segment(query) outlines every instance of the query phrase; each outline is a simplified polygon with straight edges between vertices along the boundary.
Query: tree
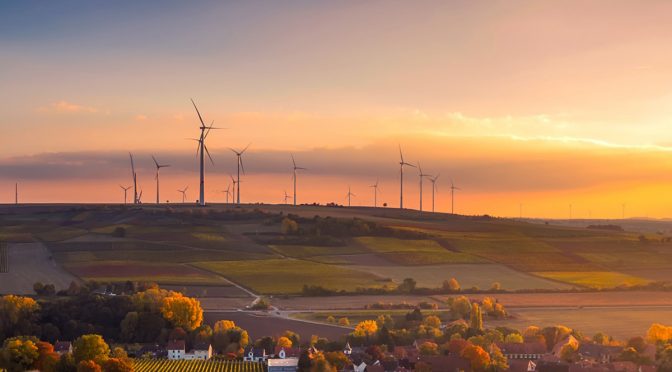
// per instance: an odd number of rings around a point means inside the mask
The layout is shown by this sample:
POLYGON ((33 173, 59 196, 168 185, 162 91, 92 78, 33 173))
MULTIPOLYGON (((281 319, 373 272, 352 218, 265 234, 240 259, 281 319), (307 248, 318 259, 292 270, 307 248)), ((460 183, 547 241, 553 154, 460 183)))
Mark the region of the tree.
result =
POLYGON ((93 361, 99 364, 104 363, 109 357, 110 350, 108 345, 100 335, 94 334, 87 334, 89 335, 84 335, 75 340, 73 344, 73 355, 75 360, 78 364, 78 370, 80 362, 85 361, 93 361))
POLYGON ((34 364, 35 369, 42 371, 53 371, 59 359, 59 355, 54 351, 53 345, 47 342, 42 341, 38 341, 36 345, 38 349, 38 358, 34 364))
POLYGON ((482 314, 479 306, 477 303, 473 303, 470 315, 470 330, 474 331, 475 332, 481 332, 483 329, 483 323, 482 314))
POLYGON ((283 347, 288 348, 292 347, 292 341, 288 338, 283 336, 277 339, 277 346, 279 347, 283 347))
POLYGON ((472 309, 472 305, 468 298, 464 296, 459 296, 452 301, 451 307, 451 311, 455 317, 460 319, 465 318, 470 313, 472 309))
POLYGON ((504 340, 505 343, 523 343, 524 340, 523 339, 522 335, 517 333, 511 333, 507 335, 504 340))
POLYGON ((565 361, 568 362, 574 362, 578 356, 578 343, 574 342, 569 342, 567 343, 561 347, 560 352, 560 358, 565 361))
POLYGON ((297 222, 287 217, 286 217, 282 220, 281 225, 281 230, 282 234, 287 235, 295 234, 299 231, 299 226, 297 222))
POLYGON ((672 327, 668 327, 658 323, 653 323, 650 327, 647 332, 646 337, 646 341, 653 344, 660 343, 664 343, 672 339, 672 327))
POLYGON ((597 344, 604 345, 608 345, 612 342, 612 338, 605 334, 601 332, 597 332, 592 338, 593 342, 597 344))
POLYGON ((92 360, 81 360, 77 365, 77 372, 102 372, 102 370, 99 364, 92 360))
POLYGON ((311 357, 311 363, 310 372, 336 372, 336 368, 331 365, 322 352, 316 352, 311 357))
POLYGON ((103 364, 103 368, 104 372, 133 372, 134 370, 133 363, 126 358, 110 358, 103 364))
POLYGON ((157 286, 153 286, 143 291, 135 293, 130 299, 138 311, 145 311, 153 313, 160 313, 164 298, 168 297, 176 293, 176 292, 166 290, 162 289, 157 286))
POLYGON ((333 352, 324 352, 324 356, 331 366, 335 368, 339 371, 343 370, 346 366, 350 364, 350 359, 341 351, 335 351, 333 352))
POLYGON ((662 371, 667 372, 672 371, 672 346, 668 344, 663 350, 659 352, 657 361, 658 367, 658 371, 662 371))
POLYGON ((388 314, 383 314, 379 315, 376 321, 377 322, 379 327, 381 327, 385 326, 389 328, 393 328, 394 326, 394 319, 388 314))
POLYGON ((350 324, 350 323, 347 317, 341 317, 338 322, 339 325, 344 326, 349 326, 350 324))
POLYGON ((15 336, 21 334, 29 334, 32 327, 32 320, 37 310, 39 310, 39 306, 32 298, 13 295, 7 295, 0 298, 0 340, 3 336, 15 336))
POLYGON ((133 312, 128 312, 122 321, 120 325, 121 331, 120 335, 122 340, 128 342, 135 340, 136 332, 138 325, 139 320, 139 316, 138 312, 132 311, 133 312))
POLYGON ((490 347, 490 354, 491 364, 490 369, 496 371, 505 371, 509 370, 508 360, 502 353, 500 348, 494 344, 490 347))
POLYGON ((405 278, 398 288, 399 291, 405 293, 411 293, 415 290, 417 283, 414 279, 410 278, 405 278))
POLYGON ((462 289, 459 283, 455 278, 451 278, 450 280, 447 280, 443 282, 442 286, 443 290, 451 292, 458 292, 462 289))
POLYGON ((358 323, 355 328, 353 335, 357 337, 369 337, 376 334, 378 330, 378 326, 375 320, 365 320, 358 323))
POLYGON ((10 371, 22 371, 31 369, 31 368, 39 358, 39 350, 34 339, 22 337, 15 337, 5 340, 0 356, 1 363, 10 371))
POLYGON ((473 370, 478 371, 485 371, 490 364, 490 355, 482 348, 479 346, 471 345, 464 348, 461 353, 462 357, 470 361, 471 366, 473 370))
POLYGON ((423 343, 419 346, 419 351, 421 355, 438 355, 439 353, 438 346, 437 344, 433 342, 428 341, 423 343))
POLYGON ((498 282, 493 282, 490 289, 493 291, 500 291, 501 289, 501 284, 498 282))
POLYGON ((326 318, 326 321, 329 323, 336 323, 336 320, 334 316, 330 315, 326 318))
POLYGON ((173 295, 164 298, 162 303, 161 312, 165 319, 172 323, 173 325, 185 328, 187 330, 192 330, 200 326, 203 320, 203 312, 200 303, 197 299, 184 296, 180 293, 173 293, 173 295))
POLYGON ((423 325, 428 326, 426 327, 439 328, 441 325, 441 321, 439 317, 434 315, 428 315, 423 321, 423 325))
POLYGON ((300 343, 300 335, 292 331, 288 330, 287 330, 281 335, 287 338, 291 341, 293 345, 299 345, 300 343))
POLYGON ((530 337, 528 338, 534 337, 540 334, 541 334, 541 328, 540 328, 536 326, 528 326, 523 333, 523 336, 526 338, 530 337))
POLYGON ((230 320, 220 320, 214 323, 214 332, 225 332, 228 330, 236 327, 235 322, 230 320))

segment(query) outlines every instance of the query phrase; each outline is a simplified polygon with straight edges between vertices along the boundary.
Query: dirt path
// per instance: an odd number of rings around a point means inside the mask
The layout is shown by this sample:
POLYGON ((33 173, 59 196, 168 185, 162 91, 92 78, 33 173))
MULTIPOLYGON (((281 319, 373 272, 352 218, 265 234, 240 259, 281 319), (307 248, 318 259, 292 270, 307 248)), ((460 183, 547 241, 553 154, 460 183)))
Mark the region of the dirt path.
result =
POLYGON ((46 247, 41 242, 34 242, 32 243, 11 243, 7 245, 7 254, 8 264, 6 273, 0 273, 0 293, 9 294, 34 294, 33 288, 33 284, 38 281, 46 284, 55 284, 56 290, 67 289, 72 281, 79 281, 79 279, 69 273, 57 264, 46 247))

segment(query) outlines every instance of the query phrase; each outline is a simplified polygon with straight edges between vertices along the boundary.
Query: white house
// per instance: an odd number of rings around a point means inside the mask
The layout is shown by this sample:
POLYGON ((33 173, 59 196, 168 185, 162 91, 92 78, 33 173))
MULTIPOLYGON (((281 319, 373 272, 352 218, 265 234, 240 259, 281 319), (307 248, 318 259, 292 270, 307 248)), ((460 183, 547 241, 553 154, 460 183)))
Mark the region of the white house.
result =
POLYGON ((294 357, 289 357, 282 359, 267 359, 267 372, 293 372, 297 371, 298 367, 298 363, 299 359, 294 357))
POLYGON ((186 349, 185 340, 176 340, 168 343, 167 347, 168 357, 169 360, 181 360, 185 359, 186 349))
POLYGON ((256 348, 252 346, 248 346, 244 354, 243 360, 246 361, 258 362, 262 362, 268 359, 268 354, 267 354, 265 349, 263 348, 256 348))

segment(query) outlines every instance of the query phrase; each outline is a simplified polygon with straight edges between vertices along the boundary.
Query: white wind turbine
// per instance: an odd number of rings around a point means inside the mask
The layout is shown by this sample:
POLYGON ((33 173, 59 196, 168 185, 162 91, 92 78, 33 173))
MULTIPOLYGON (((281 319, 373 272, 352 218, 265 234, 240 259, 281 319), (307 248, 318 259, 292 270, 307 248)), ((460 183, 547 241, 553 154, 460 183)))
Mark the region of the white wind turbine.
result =
POLYGON ((375 184, 368 186, 374 189, 374 208, 378 207, 377 206, 377 196, 379 184, 379 180, 377 179, 375 184))
POLYGON ((206 153, 212 164, 215 164, 205 144, 205 141, 211 129, 222 129, 220 128, 213 127, 214 121, 212 122, 210 126, 206 126, 198 109, 195 104, 192 98, 191 101, 197 113, 200 122, 200 126, 199 128, 201 132, 199 139, 192 139, 198 142, 197 156, 200 155, 200 190, 199 203, 201 206, 205 206, 204 166, 204 155, 206 153))
POLYGON ((400 146, 399 145, 400 160, 399 165, 400 163, 400 209, 403 209, 403 170, 404 166, 406 166, 415 167, 415 166, 411 164, 404 161, 403 154, 400 146))
POLYGON ((152 154, 152 158, 155 164, 156 170, 155 178, 156 180, 156 204, 160 204, 160 198, 159 179, 159 175, 160 169, 166 167, 170 167, 169 163, 164 165, 163 164, 159 164, 155 157, 152 154))
POLYGON ((351 192, 351 189, 349 185, 348 188, 348 192, 346 196, 347 196, 348 202, 348 207, 352 206, 351 205, 351 198, 352 196, 356 196, 355 194, 351 192))
POLYGON ((230 203, 229 202, 229 196, 231 192, 230 188, 231 186, 232 185, 228 184, 226 189, 222 191, 226 194, 226 204, 230 203))
POLYGON ((454 214, 454 194, 455 190, 461 190, 461 189, 455 186, 451 177, 451 188, 450 186, 451 192, 451 214, 454 214))
POLYGON ((420 162, 418 162, 419 178, 419 186, 420 190, 419 197, 419 211, 422 212, 423 210, 423 178, 427 177, 431 179, 431 175, 427 174, 424 174, 421 167, 420 162))
POLYGON ((297 170, 307 170, 307 168, 299 167, 296 164, 296 163, 292 153, 291 156, 293 164, 293 205, 296 206, 297 204, 297 170))
POLYGON ((236 151, 235 149, 231 148, 230 149, 237 157, 237 190, 236 194, 237 194, 236 204, 240 204, 240 173, 242 168, 243 174, 245 174, 245 172, 242 160, 242 154, 249 148, 250 144, 249 144, 241 151, 236 151))
POLYGON ((133 186, 128 186, 126 187, 119 185, 120 188, 123 189, 124 193, 124 204, 127 204, 127 191, 133 186))
POLYGON ((284 192, 284 204, 288 204, 288 200, 292 197, 291 196, 287 194, 286 189, 284 192))
POLYGON ((176 190, 182 194, 182 203, 185 203, 186 197, 186 192, 188 188, 188 186, 185 187, 185 188, 181 190, 180 189, 176 190))
POLYGON ((237 181, 233 176, 229 174, 233 184, 232 195, 232 199, 231 197, 232 203, 236 200, 237 191, 236 190, 238 185, 238 190, 239 188, 239 182, 241 181, 237 181))
POLYGON ((134 195, 133 204, 137 204, 139 203, 139 199, 137 187, 137 175, 135 171, 134 165, 134 161, 132 153, 129 152, 130 162, 131 162, 132 174, 133 183, 134 195))
POLYGON ((433 177, 429 177, 429 179, 432 184, 432 213, 436 212, 435 211, 435 192, 437 189, 436 182, 440 175, 438 173, 437 175, 433 177))

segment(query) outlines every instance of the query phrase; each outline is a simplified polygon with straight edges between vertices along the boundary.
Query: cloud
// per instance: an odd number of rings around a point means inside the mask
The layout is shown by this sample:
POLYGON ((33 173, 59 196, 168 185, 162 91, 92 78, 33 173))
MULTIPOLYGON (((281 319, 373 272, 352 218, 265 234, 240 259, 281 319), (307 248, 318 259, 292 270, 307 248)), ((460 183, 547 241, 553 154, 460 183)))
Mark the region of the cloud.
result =
POLYGON ((46 107, 40 107, 37 111, 44 112, 69 113, 97 113, 100 111, 96 108, 86 106, 73 103, 63 100, 52 103, 46 107))

